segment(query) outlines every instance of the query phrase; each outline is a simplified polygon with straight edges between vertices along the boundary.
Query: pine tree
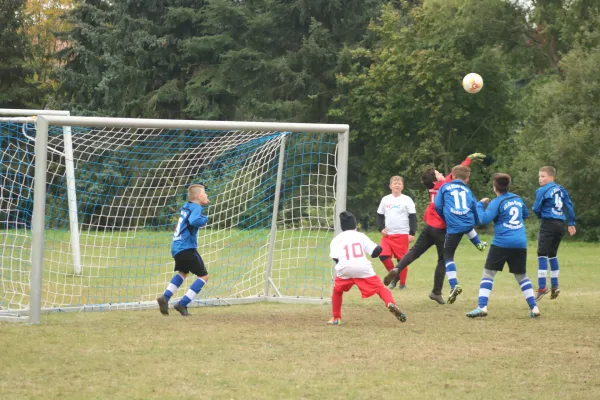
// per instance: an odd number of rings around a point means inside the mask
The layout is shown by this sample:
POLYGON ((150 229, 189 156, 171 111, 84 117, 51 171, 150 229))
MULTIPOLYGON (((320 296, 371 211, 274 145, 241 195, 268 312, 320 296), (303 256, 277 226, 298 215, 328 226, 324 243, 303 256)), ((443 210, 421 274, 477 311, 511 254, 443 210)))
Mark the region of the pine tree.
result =
POLYGON ((0 107, 7 108, 40 108, 41 94, 33 82, 33 70, 28 63, 31 59, 30 47, 23 29, 23 13, 25 0, 0 0, 0 107))

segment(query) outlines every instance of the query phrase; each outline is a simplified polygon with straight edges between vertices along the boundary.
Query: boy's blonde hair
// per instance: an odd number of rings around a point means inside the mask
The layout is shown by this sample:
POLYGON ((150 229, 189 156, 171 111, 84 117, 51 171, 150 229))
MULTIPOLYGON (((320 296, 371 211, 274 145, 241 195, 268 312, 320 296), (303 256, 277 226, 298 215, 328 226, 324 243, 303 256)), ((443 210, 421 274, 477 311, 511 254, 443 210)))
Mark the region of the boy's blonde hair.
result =
POLYGON ((403 178, 400 176, 392 176, 390 179, 390 184, 394 182, 394 181, 398 181, 398 180, 402 182, 403 183, 404 183, 403 178))
POLYGON ((556 175, 556 171, 554 167, 550 166, 544 166, 540 168, 539 172, 544 172, 548 175, 552 177, 555 177, 556 175))
POLYGON ((458 165, 453 168, 451 172, 454 179, 465 181, 469 178, 471 170, 468 166, 458 165))
POLYGON ((188 201, 190 201, 190 202, 194 200, 196 195, 200 193, 201 191, 205 190, 205 186, 200 184, 194 184, 189 186, 187 190, 188 194, 188 201))

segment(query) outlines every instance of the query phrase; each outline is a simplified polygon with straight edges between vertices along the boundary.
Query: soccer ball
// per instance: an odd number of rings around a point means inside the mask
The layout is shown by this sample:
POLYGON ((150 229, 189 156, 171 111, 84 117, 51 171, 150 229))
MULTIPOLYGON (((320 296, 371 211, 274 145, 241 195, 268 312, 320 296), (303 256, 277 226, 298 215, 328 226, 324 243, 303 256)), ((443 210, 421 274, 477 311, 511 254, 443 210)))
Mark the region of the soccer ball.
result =
POLYGON ((483 85, 483 79, 479 74, 475 73, 468 73, 463 79, 462 84, 464 89, 469 93, 473 94, 478 93, 482 89, 483 85))

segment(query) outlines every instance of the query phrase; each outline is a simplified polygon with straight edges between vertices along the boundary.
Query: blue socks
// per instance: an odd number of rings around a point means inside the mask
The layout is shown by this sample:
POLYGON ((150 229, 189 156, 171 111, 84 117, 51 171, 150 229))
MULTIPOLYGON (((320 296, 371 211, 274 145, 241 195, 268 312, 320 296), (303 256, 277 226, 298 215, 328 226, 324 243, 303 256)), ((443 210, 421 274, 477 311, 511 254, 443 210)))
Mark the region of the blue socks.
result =
POLYGON ((179 303, 181 306, 186 307, 196 296, 201 290, 205 284, 206 282, 200 278, 198 278, 190 287, 186 294, 183 296, 179 303))
POLYGON ((477 247, 477 245, 481 243, 481 241, 476 231, 474 229, 467 233, 467 236, 473 245, 477 247))
POLYGON ((548 259, 549 261, 551 272, 551 287, 554 288, 558 287, 559 266, 558 260, 556 257, 552 257, 548 259))
POLYGON ((446 272, 451 289, 455 289, 454 288, 457 284, 458 283, 457 278, 456 266, 453 260, 448 260, 446 263, 446 272))
POLYGON ((174 275, 166 289, 163 295, 166 300, 169 301, 172 296, 175 292, 182 284, 184 280, 184 278, 179 274, 175 274, 177 275, 174 275))
POLYGON ((526 301, 529 306, 531 311, 536 305, 536 303, 534 295, 533 287, 529 279, 527 278, 526 278, 518 282, 522 291, 526 301))
POLYGON ((484 277, 481 281, 480 285, 478 303, 479 308, 487 307, 489 298, 493 285, 493 279, 488 278, 484 277))
MULTIPOLYGON (((538 256, 538 287, 541 291, 542 290, 546 288, 546 281, 548 269, 548 257, 544 256, 538 256)), ((557 263, 557 267, 558 269, 558 265, 557 263)))

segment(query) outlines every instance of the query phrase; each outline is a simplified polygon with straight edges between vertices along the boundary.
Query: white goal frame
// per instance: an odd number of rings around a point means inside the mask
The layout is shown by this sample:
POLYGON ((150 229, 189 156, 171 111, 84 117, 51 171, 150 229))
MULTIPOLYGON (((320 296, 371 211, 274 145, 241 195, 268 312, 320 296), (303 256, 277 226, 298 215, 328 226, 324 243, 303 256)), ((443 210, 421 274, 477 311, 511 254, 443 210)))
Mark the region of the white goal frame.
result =
MULTIPOLYGON (((79 226, 78 217, 74 165, 71 128, 70 126, 63 126, 64 149, 65 163, 65 175, 67 186, 69 224, 70 228, 70 238, 72 253, 73 270, 75 275, 79 275, 82 273, 81 262, 81 255, 79 239, 79 226)), ((70 116, 70 111, 64 110, 46 110, 24 109, 4 109, 0 108, 0 121, 6 121, 28 123, 34 124, 37 117, 41 115, 52 116, 70 116)), ((28 317, 14 316, 4 316, 0 315, 0 321, 5 320, 23 321, 28 317)))
MULTIPOLYGON (((335 197, 334 230, 336 234, 341 231, 337 215, 346 209, 348 149, 349 145, 349 126, 345 124, 315 124, 293 123, 174 120, 94 117, 71 117, 60 112, 50 113, 44 110, 28 110, 27 115, 34 115, 38 111, 37 117, 30 120, 35 122, 36 127, 33 208, 31 229, 32 235, 32 242, 29 310, 22 310, 21 315, 29 315, 29 323, 36 324, 40 322, 42 312, 46 311, 41 308, 42 300, 42 274, 44 270, 46 187, 48 132, 50 126, 62 126, 70 132, 71 126, 86 127, 168 129, 219 130, 229 131, 244 130, 264 130, 290 132, 319 133, 337 134, 338 138, 336 161, 335 197)), ((266 276, 264 283, 264 295, 246 298, 216 299, 215 304, 234 304, 270 301, 290 303, 328 303, 327 299, 298 298, 282 296, 271 279, 271 270, 279 204, 279 196, 283 172, 284 138, 281 144, 271 227, 271 233, 267 255, 266 276), (268 294, 272 287, 275 294, 268 294)), ((75 195, 75 182, 73 177, 69 182, 69 193, 75 195)), ((108 305, 98 305, 98 309, 124 309, 128 307, 112 307, 108 305)), ((145 304, 136 308, 156 308, 156 304, 145 304)), ((74 307, 70 310, 62 307, 61 311, 80 311, 82 307, 74 307)), ((65 159, 73 158, 66 153, 67 141, 65 140, 65 159)), ((74 198, 74 213, 77 218, 75 196, 74 198)), ((71 231, 72 238, 79 235, 71 231)), ((71 222, 71 228, 79 226, 71 222)), ((17 122, 13 117, 10 121, 17 122)), ((7 317, 15 319, 20 317, 7 317)))

